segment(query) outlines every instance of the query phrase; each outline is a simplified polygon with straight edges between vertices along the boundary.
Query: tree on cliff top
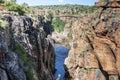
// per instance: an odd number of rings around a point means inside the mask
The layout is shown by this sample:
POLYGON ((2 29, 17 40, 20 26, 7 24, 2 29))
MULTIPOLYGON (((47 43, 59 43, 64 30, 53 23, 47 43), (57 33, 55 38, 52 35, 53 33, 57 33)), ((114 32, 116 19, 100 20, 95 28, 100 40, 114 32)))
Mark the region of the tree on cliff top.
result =
POLYGON ((10 11, 18 12, 19 15, 24 15, 26 11, 25 7, 17 4, 13 2, 6 2, 3 4, 9 12, 10 11))
POLYGON ((52 24, 53 17, 53 13, 50 11, 49 10, 47 17, 47 21, 50 21, 52 24))

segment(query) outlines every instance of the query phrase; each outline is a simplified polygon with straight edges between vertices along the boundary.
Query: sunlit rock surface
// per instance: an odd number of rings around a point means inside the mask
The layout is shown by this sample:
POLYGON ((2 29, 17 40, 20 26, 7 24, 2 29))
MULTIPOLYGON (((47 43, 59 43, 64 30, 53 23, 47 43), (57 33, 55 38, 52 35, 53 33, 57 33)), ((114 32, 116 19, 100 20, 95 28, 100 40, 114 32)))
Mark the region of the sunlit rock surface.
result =
POLYGON ((66 78, 70 80, 119 80, 120 72, 120 56, 119 58, 120 52, 120 22, 120 15, 119 0, 106 0, 108 2, 105 2, 105 0, 101 0, 97 3, 96 2, 96 6, 101 7, 100 11, 99 11, 90 17, 89 18, 85 17, 82 19, 80 19, 76 22, 74 24, 72 28, 73 34, 73 41, 72 43, 73 45, 70 51, 68 56, 65 61, 66 69, 67 70, 66 74, 66 78))

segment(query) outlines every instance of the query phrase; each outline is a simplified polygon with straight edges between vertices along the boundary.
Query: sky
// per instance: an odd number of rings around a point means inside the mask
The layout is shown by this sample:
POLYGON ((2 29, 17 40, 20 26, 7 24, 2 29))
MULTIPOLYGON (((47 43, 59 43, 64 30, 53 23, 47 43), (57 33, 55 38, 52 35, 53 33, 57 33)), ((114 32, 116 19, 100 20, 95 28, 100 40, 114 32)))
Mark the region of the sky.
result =
POLYGON ((19 4, 23 4, 24 2, 28 4, 29 6, 40 5, 55 5, 60 4, 58 5, 63 4, 75 4, 88 5, 95 5, 93 4, 99 0, 17 0, 18 5, 19 4))

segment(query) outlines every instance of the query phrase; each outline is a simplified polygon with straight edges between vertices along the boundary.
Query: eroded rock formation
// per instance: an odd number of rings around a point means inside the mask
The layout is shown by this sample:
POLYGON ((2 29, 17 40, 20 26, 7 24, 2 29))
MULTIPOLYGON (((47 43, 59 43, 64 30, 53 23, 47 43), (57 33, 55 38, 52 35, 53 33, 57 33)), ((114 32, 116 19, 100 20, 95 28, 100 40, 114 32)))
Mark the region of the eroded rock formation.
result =
POLYGON ((66 75, 69 80, 119 80, 120 72, 120 6, 120 1, 118 0, 102 0, 97 3, 96 2, 96 6, 101 7, 101 10, 94 19, 93 16, 91 18, 87 18, 81 19, 79 21, 75 22, 73 28, 72 26, 73 36, 73 45, 70 51, 68 56, 65 61, 66 71, 67 69, 66 75), (76 25, 77 24, 79 25, 76 25))
POLYGON ((49 35, 50 35, 51 29, 50 24, 43 22, 44 23, 39 22, 41 21, 39 17, 36 25, 31 18, 27 16, 17 16, 14 14, 10 14, 6 12, 7 13, 0 13, 5 16, 3 16, 2 20, 7 21, 9 24, 5 26, 5 28, 0 27, 0 79, 3 80, 54 80, 54 76, 53 75, 55 71, 55 64, 54 66, 55 61, 55 57, 52 43, 52 39, 49 39, 51 38, 46 36, 49 35), (45 32, 48 31, 50 32, 45 32))

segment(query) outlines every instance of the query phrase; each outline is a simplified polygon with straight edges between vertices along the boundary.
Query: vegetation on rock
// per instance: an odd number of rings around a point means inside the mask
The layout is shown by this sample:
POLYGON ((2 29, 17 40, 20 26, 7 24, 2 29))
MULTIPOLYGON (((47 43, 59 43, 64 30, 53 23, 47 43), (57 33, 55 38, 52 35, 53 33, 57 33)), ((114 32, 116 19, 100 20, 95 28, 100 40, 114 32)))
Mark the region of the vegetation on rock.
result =
POLYGON ((1 19, 2 17, 1 13, 0 15, 0 29, 5 29, 5 28, 9 26, 7 25, 9 25, 7 21, 4 21, 1 19))
POLYGON ((20 5, 18 5, 12 2, 7 2, 3 4, 9 12, 10 11, 18 12, 19 15, 24 15, 26 11, 24 10, 26 10, 25 7, 24 7, 20 5))
POLYGON ((17 54, 22 61, 25 68, 26 67, 25 69, 24 67, 24 72, 25 70, 27 80, 33 80, 34 79, 33 76, 32 67, 36 67, 36 63, 28 58, 27 53, 26 53, 24 48, 19 44, 17 44, 13 46, 13 52, 14 50, 16 54, 17 52, 17 54))
POLYGON ((1 0, 0 3, 0 4, 3 8, 4 6, 6 10, 11 11, 17 12, 19 15, 23 15, 27 12, 30 10, 27 8, 29 8, 27 4, 25 3, 22 5, 20 5, 16 4, 16 1, 6 2, 8 1, 1 0))
POLYGON ((92 13, 99 8, 96 8, 98 7, 92 6, 78 5, 71 5, 68 4, 64 5, 52 5, 48 6, 50 5, 46 6, 35 6, 33 7, 41 10, 48 9, 55 12, 57 14, 71 14, 76 15, 74 14, 88 13, 92 13))
POLYGON ((6 21, 4 21, 0 20, 0 29, 4 29, 8 26, 8 22, 6 21))
POLYGON ((55 30, 59 32, 59 33, 63 31, 65 26, 65 22, 59 18, 54 18, 56 19, 53 19, 52 25, 55 30))
POLYGON ((68 36, 71 40, 73 36, 71 35, 73 34, 71 28, 67 36, 68 36))

